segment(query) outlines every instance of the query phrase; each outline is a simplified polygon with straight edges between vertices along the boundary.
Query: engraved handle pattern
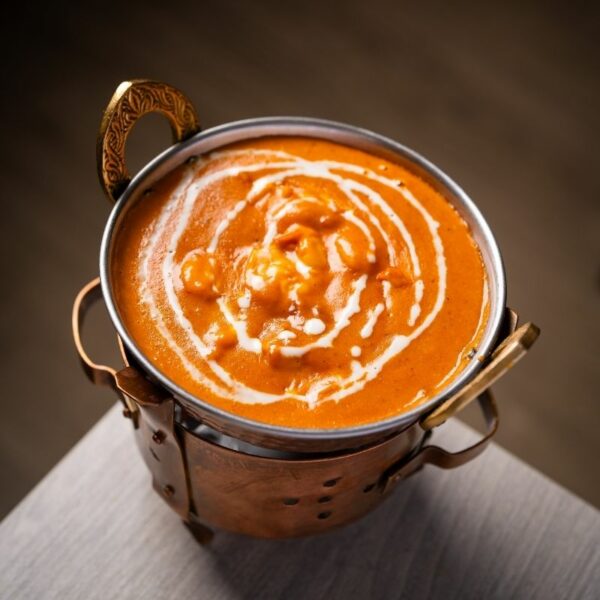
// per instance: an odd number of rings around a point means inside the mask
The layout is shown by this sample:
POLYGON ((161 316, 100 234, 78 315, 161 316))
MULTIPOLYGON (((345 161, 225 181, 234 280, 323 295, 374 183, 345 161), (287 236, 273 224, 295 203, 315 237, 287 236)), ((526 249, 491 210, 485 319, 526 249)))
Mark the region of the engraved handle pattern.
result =
POLYGON ((104 113, 98 138, 97 149, 97 163, 100 182, 110 201, 116 201, 128 185, 131 179, 125 163, 125 146, 127 137, 136 122, 145 114, 157 112, 165 116, 171 125, 174 143, 180 142, 200 131, 200 124, 196 111, 187 97, 177 89, 164 83, 147 80, 133 80, 120 83, 104 113))

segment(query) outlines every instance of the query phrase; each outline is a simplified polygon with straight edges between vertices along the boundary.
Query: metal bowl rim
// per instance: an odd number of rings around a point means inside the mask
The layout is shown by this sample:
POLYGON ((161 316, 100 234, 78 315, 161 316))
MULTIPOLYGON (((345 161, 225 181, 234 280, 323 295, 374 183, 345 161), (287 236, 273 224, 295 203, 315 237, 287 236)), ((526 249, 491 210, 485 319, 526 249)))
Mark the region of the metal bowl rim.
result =
MULTIPOLYGON (((196 145, 209 139, 235 132, 245 132, 237 141, 268 136, 286 135, 315 137, 328 140, 327 131, 353 136, 356 141, 355 147, 361 148, 359 141, 366 142, 398 155, 426 172, 457 198, 477 226, 486 246, 479 245, 481 253, 488 252, 494 276, 488 273, 488 283, 490 295, 490 312, 485 332, 478 349, 478 355, 487 357, 493 349, 502 321, 506 304, 506 281, 502 257, 493 233, 476 205, 460 186, 440 169, 417 152, 391 139, 366 129, 334 121, 307 117, 281 116, 254 118, 231 122, 202 131, 185 141, 168 148, 153 159, 137 173, 113 207, 103 233, 100 254, 100 276, 104 300, 112 322, 125 345, 139 364, 178 400, 244 430, 273 438, 308 441, 352 439, 388 433, 412 423, 450 397, 472 379, 481 368, 482 362, 474 359, 447 387, 421 405, 387 419, 346 428, 325 429, 293 428, 252 420, 221 409, 186 391, 158 370, 131 339, 120 317, 112 292, 110 272, 110 256, 117 220, 131 198, 144 188, 145 181, 159 167, 172 160, 172 170, 182 163, 177 158, 196 145), (289 128, 296 130, 299 126, 307 131, 290 133, 289 128), (282 131, 272 133, 273 127, 282 131)), ((210 150, 232 143, 228 141, 210 150)), ((352 142, 342 142, 352 147, 352 142)))

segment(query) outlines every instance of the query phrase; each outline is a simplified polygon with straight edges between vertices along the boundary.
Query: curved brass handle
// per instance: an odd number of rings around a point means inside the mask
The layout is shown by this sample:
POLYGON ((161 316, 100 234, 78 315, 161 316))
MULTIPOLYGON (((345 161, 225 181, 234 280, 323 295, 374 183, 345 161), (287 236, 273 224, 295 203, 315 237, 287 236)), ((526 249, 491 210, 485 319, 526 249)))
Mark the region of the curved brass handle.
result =
POLYGON ((429 430, 442 424, 449 418, 461 410, 486 390, 524 356, 540 334, 540 329, 532 323, 526 323, 511 334, 497 347, 486 366, 479 372, 475 378, 453 396, 423 418, 420 424, 423 429, 429 430))
POLYGON ((104 113, 98 137, 97 148, 97 165, 100 182, 110 201, 116 201, 127 186, 131 179, 125 164, 125 142, 130 131, 139 118, 148 113, 157 112, 163 114, 170 122, 174 143, 180 142, 200 131, 200 123, 194 107, 186 96, 175 88, 164 83, 141 79, 122 82, 117 88, 104 113))

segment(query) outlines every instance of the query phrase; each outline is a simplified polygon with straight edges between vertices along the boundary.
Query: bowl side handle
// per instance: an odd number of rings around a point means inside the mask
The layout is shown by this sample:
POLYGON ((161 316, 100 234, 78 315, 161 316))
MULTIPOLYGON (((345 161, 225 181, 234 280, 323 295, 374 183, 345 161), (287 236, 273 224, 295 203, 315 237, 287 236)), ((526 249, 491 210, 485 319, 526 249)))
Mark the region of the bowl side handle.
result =
POLYGON ((112 367, 96 363, 88 354, 83 343, 81 332, 89 309, 103 297, 99 278, 95 278, 83 287, 78 294, 74 302, 72 312, 72 331, 75 344, 82 368, 90 381, 96 385, 109 387, 116 393, 124 405, 124 415, 132 420, 137 428, 139 406, 159 406, 168 396, 167 392, 161 388, 153 384, 137 370, 129 365, 119 370, 112 367))
POLYGON ((190 100, 181 92, 168 84, 144 79, 123 81, 117 88, 104 112, 97 141, 97 166, 100 183, 110 201, 115 202, 128 185, 131 179, 125 160, 125 145, 127 137, 136 122, 146 114, 156 112, 165 116, 170 123, 174 144, 183 141, 200 131, 200 123, 196 112, 190 100))

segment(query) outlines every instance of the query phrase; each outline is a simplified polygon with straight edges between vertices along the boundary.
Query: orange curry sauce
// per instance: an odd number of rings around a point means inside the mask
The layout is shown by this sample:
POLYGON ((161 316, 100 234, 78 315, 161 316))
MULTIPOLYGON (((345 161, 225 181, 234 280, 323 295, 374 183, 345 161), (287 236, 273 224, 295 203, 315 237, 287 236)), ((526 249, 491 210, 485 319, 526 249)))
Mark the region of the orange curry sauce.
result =
POLYGON ((386 419, 418 405, 448 385, 461 372, 481 337, 489 314, 486 276, 481 256, 465 222, 441 195, 411 172, 385 159, 328 141, 297 137, 272 137, 238 143, 174 169, 129 209, 116 236, 112 273, 117 308, 132 339, 156 367, 178 385, 215 406, 257 421, 299 428, 343 428, 386 419))

